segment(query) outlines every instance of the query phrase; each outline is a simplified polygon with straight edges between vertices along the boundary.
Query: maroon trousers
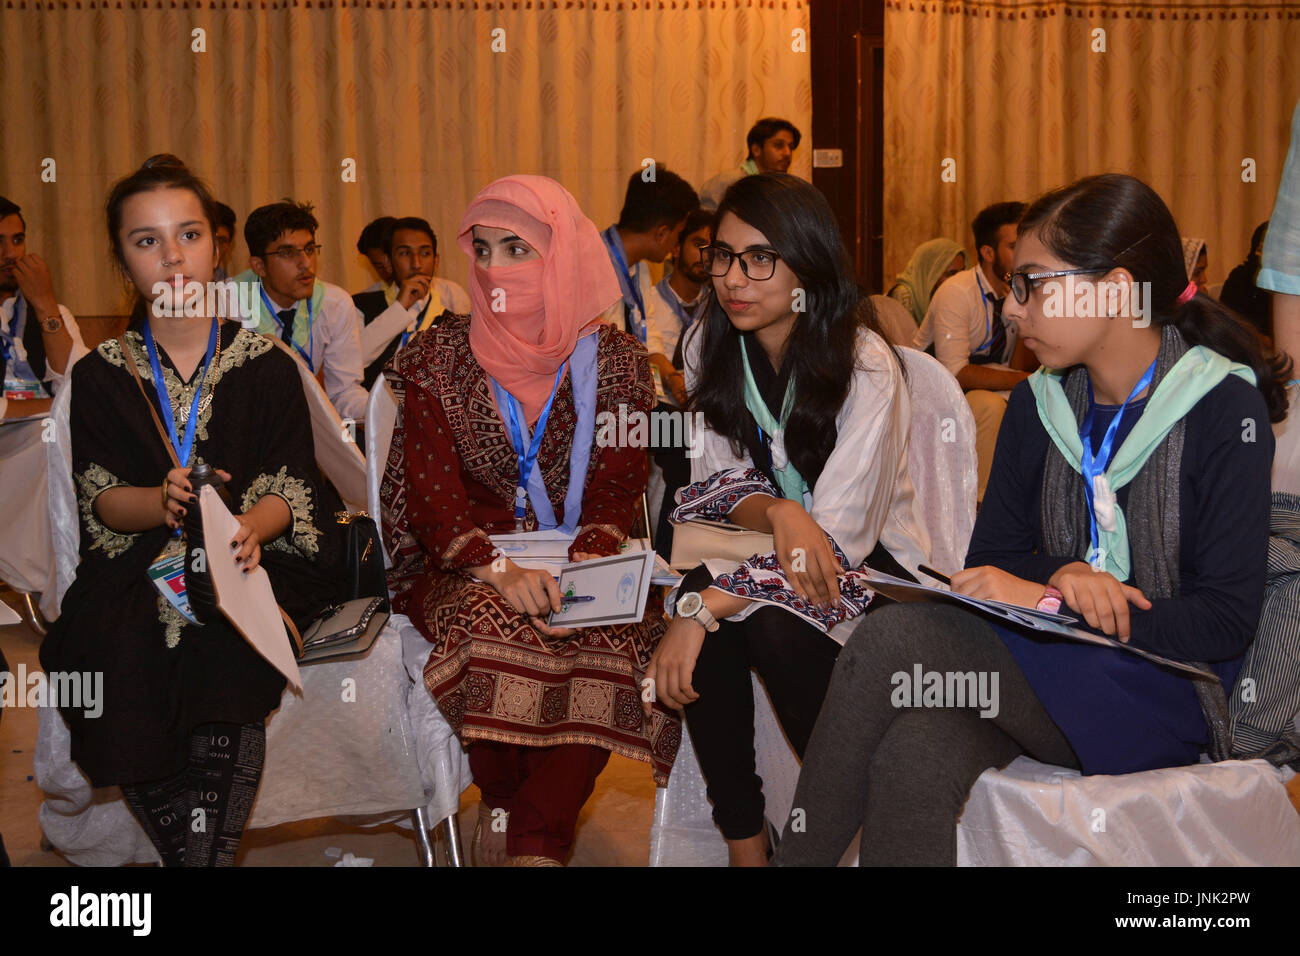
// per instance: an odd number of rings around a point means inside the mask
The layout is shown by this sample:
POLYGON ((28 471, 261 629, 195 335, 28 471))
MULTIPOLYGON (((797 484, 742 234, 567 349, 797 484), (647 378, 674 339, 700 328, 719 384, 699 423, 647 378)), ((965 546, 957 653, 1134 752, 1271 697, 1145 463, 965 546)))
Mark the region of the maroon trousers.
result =
POLYGON ((563 861, 571 849, 578 815, 594 788, 595 781, 609 760, 609 751, 592 745, 570 744, 539 748, 476 740, 469 747, 469 760, 474 781, 481 791, 484 804, 493 809, 504 809, 510 814, 507 832, 507 851, 510 856, 539 855, 563 861))

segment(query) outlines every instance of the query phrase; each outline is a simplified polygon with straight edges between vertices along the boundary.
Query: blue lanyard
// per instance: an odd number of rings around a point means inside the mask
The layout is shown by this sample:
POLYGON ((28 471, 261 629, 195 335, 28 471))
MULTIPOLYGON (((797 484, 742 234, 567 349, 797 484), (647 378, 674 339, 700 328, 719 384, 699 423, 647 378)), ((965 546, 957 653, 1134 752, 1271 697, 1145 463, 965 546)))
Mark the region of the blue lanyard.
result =
POLYGON ((526 454, 522 453, 523 445, 521 422, 523 415, 519 401, 507 392, 509 420, 511 437, 519 462, 519 476, 515 494, 514 516, 518 525, 522 523, 526 515, 527 487, 528 479, 534 468, 547 422, 567 364, 567 359, 559 369, 550 395, 534 428, 526 454))
POLYGON ((1092 553, 1096 553, 1099 541, 1094 499, 1094 479, 1105 472, 1112 457, 1114 440, 1128 405, 1136 396, 1149 386, 1154 376, 1156 363, 1154 359, 1123 403, 1106 430, 1099 450, 1094 457, 1091 438, 1095 409, 1095 400, 1090 378, 1088 383, 1089 395, 1088 409, 1080 429, 1080 438, 1082 449, 1080 466, 1084 481, 1090 525, 1092 553))
MULTIPOLYGON (((274 305, 267 295, 263 285, 260 289, 261 297, 272 319, 283 333, 284 327, 278 318, 278 313, 274 305)), ((301 356, 310 370, 314 373, 314 365, 311 359, 309 351, 305 351, 291 338, 288 344, 301 356)), ((313 322, 313 310, 311 296, 307 300, 308 323, 307 336, 308 347, 310 350, 313 322)), ((297 309, 297 302, 293 308, 297 309)))
POLYGON ((9 331, 0 330, 0 351, 7 366, 15 352, 10 343, 21 339, 25 329, 26 313, 26 305, 21 293, 16 293, 14 309, 9 331))
MULTIPOLYGON (((432 290, 425 305, 415 320, 415 331, 419 331, 422 323, 432 303, 432 290)), ((411 331, 403 331, 399 348, 405 348, 410 336, 415 333, 411 331)))
POLYGON ((168 436, 181 467, 188 465, 193 446, 198 417, 198 411, 204 378, 216 346, 218 331, 218 321, 214 318, 203 363, 197 374, 196 385, 183 440, 179 438, 176 430, 171 402, 164 383, 163 374, 149 321, 144 322, 143 335, 153 376, 155 389, 168 431, 168 436))
POLYGON ((633 332, 644 346, 647 341, 647 327, 648 317, 638 284, 633 283, 629 275, 629 269, 616 225, 610 227, 601 234, 615 268, 625 303, 630 300, 634 305, 640 320, 632 320, 633 332))
POLYGON ((9 324, 9 330, 0 329, 0 354, 4 355, 5 364, 9 365, 9 359, 14 355, 14 350, 9 345, 10 341, 17 342, 22 336, 23 326, 27 325, 27 303, 22 301, 22 293, 18 293, 13 300, 13 319, 9 324))
POLYGON ((974 349, 972 354, 977 353, 992 344, 991 324, 992 320, 992 306, 989 297, 994 295, 993 291, 985 288, 981 267, 977 265, 975 269, 978 287, 986 316, 986 336, 979 346, 974 349))

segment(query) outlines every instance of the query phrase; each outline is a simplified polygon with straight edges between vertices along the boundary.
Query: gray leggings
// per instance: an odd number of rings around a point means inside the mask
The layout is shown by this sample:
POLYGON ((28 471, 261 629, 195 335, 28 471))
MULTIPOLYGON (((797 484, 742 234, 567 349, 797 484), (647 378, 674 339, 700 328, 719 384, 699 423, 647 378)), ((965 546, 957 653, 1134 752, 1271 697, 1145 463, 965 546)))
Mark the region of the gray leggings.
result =
MULTIPOLYGON (((839 655, 826 697, 805 754, 791 815, 772 863, 776 865, 802 866, 835 865, 861 825, 860 865, 956 865, 956 823, 971 788, 984 769, 1004 767, 1022 753, 1047 763, 1078 768, 1077 757, 1041 704, 1004 643, 986 622, 972 613, 936 604, 908 603, 883 608, 865 618, 839 655), (925 700, 915 682, 917 664, 922 672, 983 674, 985 692, 991 692, 996 674, 996 714, 972 693, 960 707, 956 681, 945 705, 907 706, 925 700)), ((935 685, 922 677, 922 687, 935 685)))

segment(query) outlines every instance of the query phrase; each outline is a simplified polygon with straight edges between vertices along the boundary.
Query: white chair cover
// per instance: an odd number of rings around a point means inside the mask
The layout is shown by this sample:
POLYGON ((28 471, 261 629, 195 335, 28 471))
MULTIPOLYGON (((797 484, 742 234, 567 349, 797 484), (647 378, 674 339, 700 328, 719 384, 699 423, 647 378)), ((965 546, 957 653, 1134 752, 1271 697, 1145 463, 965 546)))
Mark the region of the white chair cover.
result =
MULTIPOLYGON (((430 644, 405 615, 394 614, 388 623, 401 634, 405 670, 411 683, 408 693, 408 714, 418 742, 416 755, 427 790, 430 821, 444 820, 458 811, 460 795, 472 782, 467 753, 443 716, 423 679, 423 670, 430 653, 430 644)), ((367 405, 366 430, 366 455, 367 503, 370 514, 378 524, 382 522, 380 487, 397 415, 396 402, 386 379, 381 374, 372 387, 367 405)), ((384 554, 385 566, 392 564, 385 547, 384 554)))
MULTIPOLYGON (((1272 491, 1300 495, 1300 425, 1295 424, 1300 416, 1293 412, 1284 421, 1273 426, 1276 443, 1272 474, 1272 491)), ((1293 386, 1288 388, 1288 396, 1293 408, 1300 402, 1300 386, 1293 386)))
POLYGON ((0 578, 17 591, 50 596, 42 605, 53 604, 53 585, 56 573, 49 513, 38 504, 46 500, 45 438, 52 427, 46 418, 0 424, 0 531, 0 578))
POLYGON ((354 432, 347 428, 315 376, 300 359, 276 337, 266 336, 294 360, 299 373, 311 418, 314 444, 318 465, 323 473, 335 487, 348 510, 355 511, 363 510, 367 499, 365 460, 355 441, 354 432))
POLYGON ((917 330, 917 325, 908 309, 892 297, 877 294, 869 297, 884 336, 890 344, 901 347, 911 347, 917 330))
POLYGON ((907 347, 898 349, 905 362, 912 417, 909 438, 909 474, 919 500, 931 541, 931 566, 946 573, 962 568, 974 523, 978 483, 975 422, 970 407, 954 377, 940 362, 923 352, 907 347))
POLYGON ((411 684, 402 662, 402 635, 391 620, 367 655, 360 659, 322 662, 301 668, 303 696, 286 691, 276 712, 268 719, 265 768, 248 828, 272 827, 291 821, 321 817, 399 813, 403 815, 427 802, 416 754, 419 746, 406 706, 411 684))
POLYGON ((1294 774, 1276 769, 1262 760, 1210 763, 1118 776, 1087 776, 1020 757, 1002 771, 985 771, 973 789, 957 829, 958 865, 1229 866, 1237 865, 1300 866, 1300 817, 1289 801, 1283 782, 1294 774))

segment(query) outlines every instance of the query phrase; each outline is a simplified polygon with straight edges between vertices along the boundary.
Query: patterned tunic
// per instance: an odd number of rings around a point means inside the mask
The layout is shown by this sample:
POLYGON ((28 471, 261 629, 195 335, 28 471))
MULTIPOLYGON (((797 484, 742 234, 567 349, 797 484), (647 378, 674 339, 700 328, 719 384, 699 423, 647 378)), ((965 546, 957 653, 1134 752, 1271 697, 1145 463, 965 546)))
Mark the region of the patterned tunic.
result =
MULTIPOLYGON (((472 577, 466 569, 490 563, 495 555, 488 534, 514 531, 513 505, 519 465, 492 395, 490 380, 468 347, 469 316, 447 316, 435 327, 414 337, 386 371, 400 408, 381 487, 385 544, 394 562, 388 576, 396 611, 407 614, 432 646, 423 676, 444 714, 463 741, 485 740, 537 747, 571 743, 590 744, 651 763, 656 780, 666 781, 681 736, 678 717, 657 703, 649 721, 642 714, 640 680, 666 624, 659 601, 652 598, 642 623, 586 628, 563 640, 544 637, 492 587, 472 577)), ((592 446, 577 536, 570 551, 613 554, 633 524, 647 480, 648 462, 645 449, 592 446)), ((597 412, 649 411, 655 394, 645 352, 632 337, 603 324, 597 333, 597 412)), ((558 391, 537 459, 557 519, 563 515, 571 444, 577 421, 571 380, 567 373, 558 391)), ((529 530, 537 527, 530 501, 527 517, 529 530)))
MULTIPOLYGON (((224 620, 198 626, 187 622, 153 586, 146 570, 163 551, 176 552, 184 543, 163 526, 139 533, 117 533, 100 522, 93 503, 101 492, 116 486, 158 487, 172 465, 145 401, 161 414, 141 333, 134 325, 123 337, 134 356, 145 394, 133 381, 117 340, 108 340, 73 366, 70 417, 73 470, 81 523, 80 565, 39 655, 46 670, 104 673, 104 712, 97 718, 86 718, 81 709, 62 709, 72 731, 72 756, 97 786, 147 782, 179 772, 186 765, 192 727, 212 721, 243 723, 263 720, 279 703, 285 680, 224 620)), ((308 408, 293 361, 260 335, 223 322, 220 357, 208 374, 198 411, 194 454, 233 476, 228 488, 238 509, 246 510, 267 493, 282 497, 292 512, 292 525, 280 538, 262 544, 261 565, 267 570, 279 602, 302 628, 340 591, 341 539, 331 515, 340 507, 336 494, 317 472, 308 408)), ((158 351, 178 430, 183 430, 199 375, 184 383, 163 348, 158 351)))

